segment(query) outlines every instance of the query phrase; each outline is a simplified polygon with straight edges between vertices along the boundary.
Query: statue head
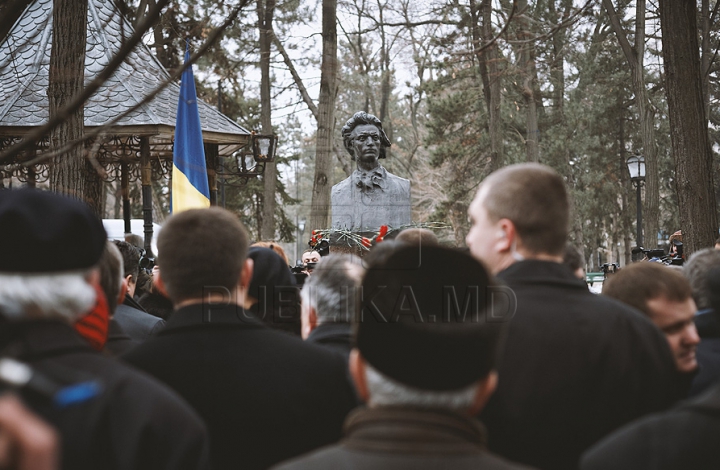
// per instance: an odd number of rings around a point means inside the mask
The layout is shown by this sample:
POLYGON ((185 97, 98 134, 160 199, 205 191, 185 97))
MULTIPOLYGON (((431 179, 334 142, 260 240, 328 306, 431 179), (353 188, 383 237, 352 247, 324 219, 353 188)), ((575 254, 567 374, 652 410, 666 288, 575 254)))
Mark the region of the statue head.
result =
POLYGON ((351 159, 354 161, 356 157, 352 145, 352 139, 351 135, 355 127, 359 125, 373 125, 377 128, 380 135, 380 145, 379 158, 386 158, 385 149, 392 146, 382 127, 382 122, 375 116, 365 112, 361 111, 356 113, 346 122, 341 131, 345 148, 351 156, 351 159))

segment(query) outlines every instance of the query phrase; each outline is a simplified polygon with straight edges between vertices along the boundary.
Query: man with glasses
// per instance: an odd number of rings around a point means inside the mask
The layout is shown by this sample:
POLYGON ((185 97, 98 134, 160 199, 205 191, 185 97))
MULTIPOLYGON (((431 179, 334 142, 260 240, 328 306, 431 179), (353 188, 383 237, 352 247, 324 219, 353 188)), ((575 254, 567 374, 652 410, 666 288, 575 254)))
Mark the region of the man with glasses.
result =
POLYGON ((395 227, 411 223, 410 192, 410 182, 389 172, 379 164, 379 158, 386 158, 386 149, 392 145, 383 130, 381 121, 373 115, 363 112, 358 112, 346 123, 341 132, 343 137, 344 146, 356 163, 358 168, 347 178, 332 187, 332 224, 334 228, 377 230, 382 224, 395 227))

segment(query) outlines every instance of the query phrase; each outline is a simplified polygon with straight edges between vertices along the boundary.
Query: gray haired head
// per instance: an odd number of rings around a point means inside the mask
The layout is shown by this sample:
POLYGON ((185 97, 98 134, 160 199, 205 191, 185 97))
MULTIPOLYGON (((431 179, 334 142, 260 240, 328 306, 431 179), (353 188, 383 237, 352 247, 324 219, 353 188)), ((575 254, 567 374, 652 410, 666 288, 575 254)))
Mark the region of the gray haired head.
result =
POLYGON ((353 117, 348 120, 341 130, 341 134, 343 138, 343 143, 345 148, 351 156, 351 158, 354 162, 355 156, 352 147, 352 141, 351 134, 355 126, 367 124, 376 126, 380 135, 380 144, 379 158, 386 158, 386 148, 390 148, 391 144, 383 129, 381 121, 375 116, 360 110, 354 114, 353 117))
POLYGON ((714 268, 720 268, 720 251, 713 248, 706 248, 693 253, 683 267, 684 274, 689 281, 692 289, 694 299, 698 309, 704 309, 711 308, 711 293, 708 286, 708 273, 714 268))
POLYGON ((305 282, 301 294, 302 302, 314 308, 319 324, 331 322, 338 322, 349 323, 353 317, 358 299, 359 287, 364 270, 360 260, 357 256, 346 254, 334 254, 322 258, 312 273, 305 282))

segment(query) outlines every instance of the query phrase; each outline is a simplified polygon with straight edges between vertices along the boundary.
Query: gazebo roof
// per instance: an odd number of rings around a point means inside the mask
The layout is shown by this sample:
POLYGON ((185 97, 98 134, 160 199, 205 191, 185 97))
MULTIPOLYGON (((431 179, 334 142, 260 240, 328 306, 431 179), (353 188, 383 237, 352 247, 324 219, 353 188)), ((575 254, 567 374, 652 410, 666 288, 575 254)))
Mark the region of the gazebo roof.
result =
MULTIPOLYGON (((0 136, 21 137, 32 128, 47 123, 49 112, 47 93, 53 28, 52 13, 53 0, 35 0, 24 12, 0 46, 0 96, 4 97, 0 105, 0 136)), ((84 119, 86 128, 101 126, 139 102, 169 76, 167 72, 142 41, 118 69, 85 104, 84 119)), ((176 111, 178 106, 179 86, 173 83, 158 93, 154 99, 118 122, 108 133, 118 136, 149 136, 154 155, 167 158, 174 132, 176 111)), ((85 84, 96 77, 107 65, 118 49, 122 38, 132 35, 133 28, 121 14, 113 0, 89 0, 86 56, 85 61, 85 84)), ((247 143, 250 133, 203 101, 197 100, 205 143, 219 144, 219 155, 228 155, 247 143)))

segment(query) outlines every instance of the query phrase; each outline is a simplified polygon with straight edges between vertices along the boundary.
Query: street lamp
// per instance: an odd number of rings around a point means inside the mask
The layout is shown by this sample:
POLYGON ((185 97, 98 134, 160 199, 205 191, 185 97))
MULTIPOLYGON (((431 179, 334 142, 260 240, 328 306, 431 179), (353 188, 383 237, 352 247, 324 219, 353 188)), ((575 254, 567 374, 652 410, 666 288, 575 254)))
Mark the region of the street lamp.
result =
POLYGON ((302 251, 304 251, 302 247, 302 243, 306 222, 306 218, 301 218, 298 222, 297 227, 297 231, 298 231, 296 239, 296 254, 295 258, 296 262, 301 256, 302 251))
POLYGON ((642 221, 642 208, 641 189, 644 183, 645 177, 645 160, 643 156, 637 154, 629 157, 626 162, 630 175, 632 184, 636 187, 637 207, 637 247, 643 247, 642 221))

